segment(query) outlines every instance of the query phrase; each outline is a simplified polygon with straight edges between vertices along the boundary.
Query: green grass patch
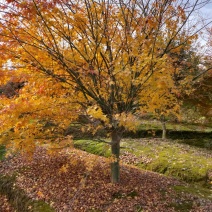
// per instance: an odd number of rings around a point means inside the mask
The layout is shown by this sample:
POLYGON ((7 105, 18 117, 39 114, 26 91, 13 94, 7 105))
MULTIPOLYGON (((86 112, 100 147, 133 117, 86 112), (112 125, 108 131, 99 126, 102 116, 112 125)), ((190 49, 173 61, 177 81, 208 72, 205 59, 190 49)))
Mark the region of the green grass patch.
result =
POLYGON ((204 149, 212 150, 212 140, 209 138, 201 138, 197 139, 188 139, 178 140, 178 144, 179 143, 187 144, 191 146, 195 146, 201 148, 206 148, 204 149))
POLYGON ((97 141, 89 140, 74 140, 73 143, 74 143, 74 147, 85 151, 90 153, 95 154, 100 156, 109 157, 111 156, 110 147, 110 145, 106 143, 97 141))
POLYGON ((203 187, 203 186, 196 184, 189 184, 187 185, 181 185, 175 186, 173 187, 176 192, 180 194, 183 192, 186 193, 195 195, 202 198, 206 198, 212 200, 212 195, 211 190, 203 187))
POLYGON ((15 175, 11 176, 4 176, 0 175, 0 193, 7 196, 10 204, 17 212, 52 212, 56 211, 52 209, 48 204, 43 201, 39 200, 33 200, 28 197, 24 192, 24 191, 15 186, 15 181, 16 177, 15 175))
MULTIPOLYGON (((211 126, 207 126, 198 124, 185 123, 181 123, 167 122, 166 125, 167 130, 178 131, 187 131, 204 132, 212 132, 212 128, 211 126)), ((160 130, 162 129, 161 122, 157 120, 141 120, 141 124, 138 128, 138 130, 160 130)))
POLYGON ((180 196, 181 198, 182 193, 187 194, 198 197, 202 199, 205 199, 212 200, 212 197, 211 190, 208 189, 199 184, 189 184, 185 185, 181 184, 173 187, 174 191, 178 194, 179 198, 176 198, 175 202, 171 202, 170 207, 174 207, 176 211, 182 212, 180 211, 187 212, 191 211, 193 205, 193 201, 188 199, 186 200, 180 201, 180 196))
POLYGON ((193 204, 193 202, 189 200, 185 201, 183 201, 179 203, 172 203, 171 202, 170 207, 174 207, 175 211, 182 212, 187 212, 191 211, 193 204))
POLYGON ((188 153, 187 154, 183 154, 178 151, 174 148, 172 149, 167 148, 160 152, 159 152, 157 156, 153 156, 153 160, 147 167, 147 169, 161 173, 171 176, 173 176, 184 180, 188 182, 192 182, 203 181, 205 180, 208 169, 211 167, 208 163, 208 159, 200 157, 194 156, 188 153))
POLYGON ((204 151, 200 149, 181 144, 181 145, 176 142, 164 142, 158 139, 152 139, 146 140, 148 139, 142 140, 144 139, 136 140, 138 139, 132 140, 128 139, 123 141, 122 146, 129 151, 139 157, 142 156, 150 159, 150 162, 142 162, 138 163, 138 167, 168 175, 169 176, 173 176, 185 181, 189 182, 193 182, 206 181, 207 174, 208 170, 212 170, 212 161, 211 157, 207 157, 211 153, 208 151, 204 151))

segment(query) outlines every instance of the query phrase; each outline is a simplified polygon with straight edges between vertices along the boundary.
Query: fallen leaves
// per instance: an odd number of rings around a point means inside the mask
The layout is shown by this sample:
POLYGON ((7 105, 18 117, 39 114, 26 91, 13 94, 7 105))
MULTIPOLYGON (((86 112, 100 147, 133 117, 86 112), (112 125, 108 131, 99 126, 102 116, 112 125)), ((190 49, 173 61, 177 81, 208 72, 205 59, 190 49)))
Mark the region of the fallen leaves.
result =
POLYGON ((10 205, 6 196, 4 195, 0 195, 0 211, 5 212, 14 212, 15 211, 10 205))
POLYGON ((123 163, 127 164, 136 165, 140 163, 148 164, 149 163, 152 161, 152 158, 148 158, 147 156, 141 156, 143 155, 137 156, 127 151, 126 151, 120 156, 120 160, 121 159, 123 163))
POLYGON ((39 198, 44 198, 45 197, 43 193, 40 191, 39 192, 38 190, 37 195, 39 198))

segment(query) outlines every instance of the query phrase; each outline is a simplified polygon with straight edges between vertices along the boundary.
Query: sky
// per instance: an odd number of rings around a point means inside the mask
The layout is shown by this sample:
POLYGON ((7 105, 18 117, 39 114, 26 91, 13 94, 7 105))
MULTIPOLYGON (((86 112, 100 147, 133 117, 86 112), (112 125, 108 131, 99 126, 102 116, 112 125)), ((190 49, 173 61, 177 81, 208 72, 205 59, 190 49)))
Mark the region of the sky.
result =
POLYGON ((202 13, 208 15, 211 19, 212 17, 212 0, 211 0, 209 4, 208 3, 205 7, 204 6, 201 10, 202 13))
MULTIPOLYGON (((205 18, 210 19, 212 22, 212 0, 209 0, 209 3, 202 8, 201 7, 200 12, 204 17, 205 18)), ((212 24, 211 25, 212 27, 212 24)))
MULTIPOLYGON (((209 2, 191 17, 197 20, 196 21, 201 28, 203 24, 202 18, 203 20, 204 18, 204 24, 210 22, 210 24, 206 26, 212 28, 212 0, 205 0, 206 1, 208 1, 209 2)), ((202 30, 203 34, 199 36, 198 42, 199 41, 201 45, 205 46, 206 42, 207 44, 208 37, 208 33, 205 32, 205 30, 202 30)), ((204 52, 206 47, 202 49, 202 52, 204 52)), ((204 1, 204 0, 201 0, 203 1, 204 1)))

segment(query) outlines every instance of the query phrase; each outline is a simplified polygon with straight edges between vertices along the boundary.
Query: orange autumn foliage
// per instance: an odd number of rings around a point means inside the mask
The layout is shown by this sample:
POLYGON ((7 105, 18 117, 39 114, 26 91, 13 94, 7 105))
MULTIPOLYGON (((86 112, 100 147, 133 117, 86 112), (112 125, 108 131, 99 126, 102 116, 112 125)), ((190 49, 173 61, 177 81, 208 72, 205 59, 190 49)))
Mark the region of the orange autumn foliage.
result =
MULTIPOLYGON (((121 136, 125 128, 136 130, 137 116, 144 111, 152 112, 168 104, 177 105, 169 108, 175 113, 178 109, 176 97, 176 89, 172 76, 176 72, 170 52, 178 53, 182 48, 187 48, 186 43, 192 43, 196 38, 195 34, 185 34, 184 27, 197 4, 190 7, 190 13, 183 11, 189 1, 183 6, 177 1, 172 0, 164 1, 157 0, 144 2, 136 1, 104 1, 84 0, 72 1, 62 0, 46 1, 42 0, 24 1, 6 0, 7 4, 1 3, 1 8, 3 12, 0 24, 0 36, 1 40, 0 51, 6 56, 3 62, 9 62, 15 66, 21 65, 21 68, 14 70, 13 73, 21 78, 27 84, 20 91, 16 98, 8 99, 1 96, 0 117, 1 128, 0 133, 7 136, 3 141, 11 150, 30 150, 43 142, 43 135, 50 138, 54 138, 54 128, 44 129, 46 121, 54 122, 58 129, 64 129, 81 114, 87 114, 91 117, 100 120, 103 125, 111 134, 112 140, 111 144, 112 152, 116 157, 118 163, 121 136)), ((168 106, 165 111, 169 111, 168 106)))

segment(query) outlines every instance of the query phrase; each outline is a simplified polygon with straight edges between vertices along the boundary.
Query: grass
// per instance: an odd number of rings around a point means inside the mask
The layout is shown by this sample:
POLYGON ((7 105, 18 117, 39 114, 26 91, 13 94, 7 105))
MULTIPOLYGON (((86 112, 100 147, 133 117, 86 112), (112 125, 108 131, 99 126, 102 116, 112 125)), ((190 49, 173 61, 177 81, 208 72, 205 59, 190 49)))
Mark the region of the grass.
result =
MULTIPOLYGON (((158 174, 150 172, 142 171, 137 168, 130 166, 123 166, 121 178, 121 183, 116 185, 111 184, 109 178, 109 161, 102 157, 98 157, 75 149, 70 149, 65 151, 67 154, 63 151, 56 155, 47 156, 44 152, 40 151, 36 155, 35 161, 30 164, 30 169, 26 172, 19 172, 22 167, 18 167, 17 173, 19 173, 16 185, 24 189, 29 195, 33 195, 35 199, 38 192, 44 184, 46 188, 42 191, 44 196, 48 197, 48 201, 54 205, 55 210, 63 210, 63 206, 66 206, 67 211, 91 211, 115 211, 121 207, 121 211, 154 211, 154 209, 161 211, 169 211, 171 207, 179 211, 191 211, 188 209, 195 209, 199 207, 199 203, 202 203, 202 199, 191 195, 187 195, 183 192, 175 192, 170 186, 182 184, 173 179, 164 177, 158 174), (88 171, 86 166, 88 159, 93 162, 97 160, 99 161, 93 166, 92 171, 89 167, 89 175, 83 175, 88 171), (70 164, 66 172, 59 173, 57 169, 64 165, 70 164), (78 183, 82 181, 84 184, 78 183), (81 180, 86 178, 86 181, 81 180)), ((14 185, 12 178, 8 183, 8 177, 0 178, 0 185, 5 185, 4 189, 12 196, 14 191, 11 192, 11 185, 14 185)), ((19 193, 22 196, 21 192, 17 193, 14 194, 17 198, 12 197, 19 202, 26 202, 27 206, 32 208, 32 204, 24 197, 19 197, 19 193)), ((203 203, 205 208, 210 204, 209 200, 204 200, 203 203)), ((24 207, 19 204, 20 209, 15 211, 26 211, 24 207)), ((38 206, 35 211, 48 211, 48 209, 40 209, 38 206)), ((18 158, 18 162, 22 158, 18 158)), ((28 165, 23 163, 22 165, 28 165)))
POLYGON ((175 186, 173 187, 175 191, 179 193, 180 194, 182 192, 190 194, 193 194, 198 196, 202 198, 207 198, 212 200, 212 195, 211 190, 208 189, 201 186, 202 185, 194 184, 189 184, 185 185, 181 185, 175 186))
POLYGON ((201 148, 206 148, 204 149, 212 150, 212 140, 209 138, 195 138, 193 139, 186 139, 178 140, 178 143, 187 144, 190 146, 193 146, 201 148))
MULTIPOLYGON (((205 132, 212 132, 212 127, 198 124, 185 123, 181 123, 167 122, 166 125, 167 130, 185 131, 205 132)), ((142 122, 138 129, 139 130, 161 130, 161 123, 159 121, 155 120, 144 120, 140 121, 142 122)))
MULTIPOLYGON (((123 139, 121 143, 121 154, 129 152, 137 157, 139 162, 135 165, 141 169, 145 169, 164 174, 168 176, 172 176, 190 183, 185 186, 174 187, 176 191, 195 194, 201 197, 212 199, 210 187, 211 187, 211 182, 207 178, 207 173, 212 170, 212 156, 210 151, 212 148, 212 144, 210 138, 179 139, 162 141, 161 139, 151 138, 144 138, 140 139, 123 139)), ((110 145, 106 143, 97 142, 90 139, 82 139, 78 140, 73 140, 74 147, 100 156, 109 157, 111 156, 110 145)), ((168 123, 166 127, 170 130, 180 130, 183 132, 197 130, 211 133, 212 129, 208 127, 202 127, 194 125, 183 125, 168 123)), ((157 123, 151 123, 147 122, 142 124, 139 130, 155 130, 160 129, 160 125, 157 123)), ((190 206, 191 205, 186 202, 180 206, 185 207, 185 210, 176 206, 176 210, 183 211, 188 211, 190 206)), ((4 159, 5 150, 4 146, 0 146, 0 160, 4 159)), ((33 203, 37 208, 42 207, 49 207, 47 206, 42 206, 42 203, 36 202, 38 203, 33 203)), ((40 209, 36 211, 46 211, 40 209)))
MULTIPOLYGON (((172 176, 190 183, 176 186, 173 188, 180 196, 182 192, 198 196, 203 198, 212 200, 210 185, 207 184, 208 187, 203 187, 204 183, 206 186, 206 180, 207 172, 212 169, 211 151, 189 146, 185 144, 181 144, 180 141, 174 141, 170 140, 164 141, 160 139, 123 139, 121 146, 121 154, 129 152, 137 157, 140 161, 135 165, 140 168, 158 172, 170 176, 172 176)), ((8 197, 10 203, 17 212, 33 211, 34 212, 53 212, 54 210, 47 204, 43 201, 38 201, 30 199, 24 192, 16 187, 14 187, 15 175, 13 176, 0 176, 0 193, 4 194, 8 197)), ((99 142, 92 140, 74 140, 74 146, 87 152, 106 157, 111 157, 110 148, 110 144, 99 142)), ((184 201, 171 203, 170 207, 174 207, 176 211, 183 211, 188 212, 192 207, 192 202, 186 200, 184 201)), ((129 197, 134 198, 138 197, 136 191, 133 190, 124 194, 117 192, 113 194, 112 198, 116 199, 129 197)), ((142 211, 142 206, 137 205, 134 211, 142 211)), ((6 150, 2 147, 3 150, 1 154, 3 156, 6 150)))
POLYGON ((74 147, 85 151, 90 153, 95 154, 100 156, 109 157, 111 156, 110 147, 108 144, 104 143, 91 140, 74 140, 74 147))
POLYGON ((206 151, 185 145, 179 144, 178 142, 168 141, 164 142, 159 139, 151 140, 147 140, 141 139, 136 141, 128 139, 121 145, 123 146, 137 156, 141 156, 146 157, 151 159, 151 162, 147 163, 139 163, 138 167, 168 175, 169 176, 173 176, 188 182, 198 182, 200 181, 205 182, 206 180, 208 170, 212 170, 212 161, 210 157, 208 157, 210 151, 206 151))
MULTIPOLYGON (((194 195, 202 199, 208 199, 212 200, 212 195, 211 190, 205 188, 200 185, 196 184, 189 184, 185 185, 178 185, 173 187, 174 191, 177 192, 179 197, 183 194, 182 193, 190 195, 194 195)), ((177 201, 173 203, 170 204, 171 207, 174 207, 176 211, 183 212, 187 212, 191 211, 193 202, 190 200, 187 200, 183 201, 177 201)))
POLYGON ((174 207, 175 211, 183 212, 187 212, 191 211, 193 203, 191 202, 193 201, 183 201, 179 203, 172 203, 171 202, 170 207, 174 207))

